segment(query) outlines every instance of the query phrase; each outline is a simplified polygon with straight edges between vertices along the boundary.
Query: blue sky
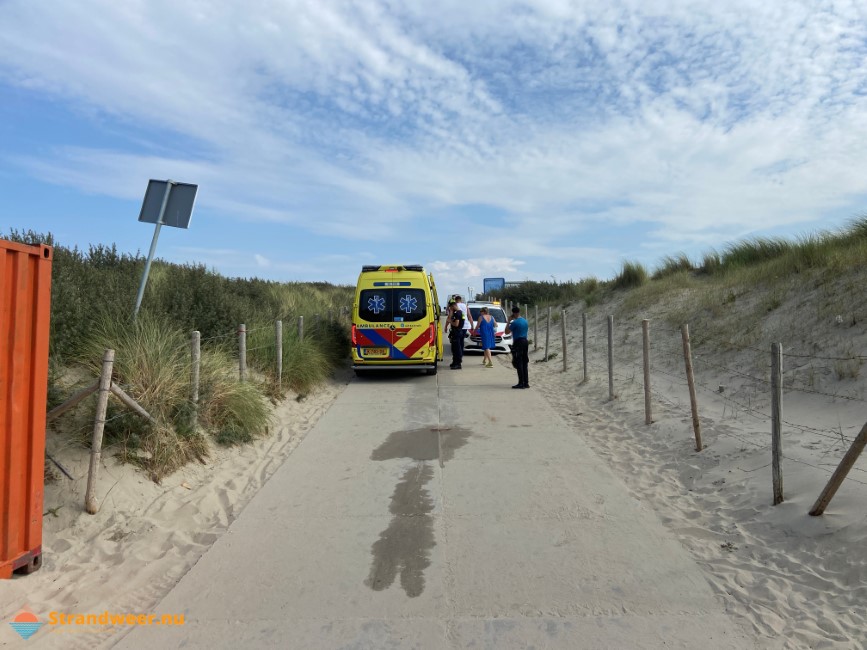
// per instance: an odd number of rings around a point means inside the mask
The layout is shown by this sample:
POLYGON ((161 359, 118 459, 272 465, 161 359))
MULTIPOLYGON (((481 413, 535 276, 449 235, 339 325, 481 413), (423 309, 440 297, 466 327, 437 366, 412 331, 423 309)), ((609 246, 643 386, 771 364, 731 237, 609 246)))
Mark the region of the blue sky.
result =
POLYGON ((250 0, 244 3, 194 0, 62 1, 0 0, 0 227, 53 232, 66 245, 116 242, 123 251, 148 250, 153 227, 136 222, 149 177, 195 183, 201 186, 190 230, 164 229, 157 254, 172 261, 203 263, 229 275, 353 284, 363 263, 422 263, 434 270, 439 286, 450 292, 481 289, 482 277, 561 280, 612 276, 626 259, 654 266, 663 255, 684 252, 693 257, 746 236, 801 234, 838 227, 867 210, 867 4, 859 0, 803 1, 567 0, 398 2, 391 0, 250 0))

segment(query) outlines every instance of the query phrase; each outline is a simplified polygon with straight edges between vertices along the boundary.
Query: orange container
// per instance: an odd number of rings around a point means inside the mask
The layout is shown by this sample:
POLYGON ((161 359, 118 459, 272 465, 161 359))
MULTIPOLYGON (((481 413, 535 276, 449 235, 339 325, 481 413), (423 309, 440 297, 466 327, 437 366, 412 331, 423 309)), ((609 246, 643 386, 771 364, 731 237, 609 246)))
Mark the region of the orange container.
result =
POLYGON ((41 566, 46 410, 50 308, 51 273, 53 249, 47 246, 31 246, 0 240, 0 578, 10 578, 13 572, 31 573, 41 566))

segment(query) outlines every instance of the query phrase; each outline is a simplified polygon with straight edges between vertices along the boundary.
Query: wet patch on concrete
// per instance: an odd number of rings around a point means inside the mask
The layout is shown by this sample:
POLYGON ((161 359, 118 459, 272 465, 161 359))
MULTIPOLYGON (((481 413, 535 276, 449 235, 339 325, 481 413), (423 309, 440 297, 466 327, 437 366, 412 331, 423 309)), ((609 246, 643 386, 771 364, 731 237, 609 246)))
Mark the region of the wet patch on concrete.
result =
POLYGON ((426 462, 438 460, 441 466, 454 457, 455 451, 467 444, 471 432, 462 428, 427 427, 413 430, 393 432, 371 455, 371 459, 377 461, 407 459, 417 461, 417 465, 407 470, 393 492, 389 509, 393 516, 389 526, 372 546, 371 553, 373 557, 369 574, 364 584, 376 591, 388 589, 400 574, 400 584, 410 598, 419 596, 424 590, 425 583, 424 572, 430 565, 430 553, 435 545, 433 512, 434 504, 426 485, 434 478, 434 467, 426 462))
POLYGON ((385 590, 393 584, 399 572, 401 586, 410 598, 417 597, 423 592, 425 584, 424 572, 430 565, 430 551, 435 546, 433 518, 431 514, 434 504, 425 486, 435 476, 433 467, 424 463, 420 463, 405 473, 396 487, 392 497, 390 511, 394 516, 388 528, 381 533, 379 539, 372 547, 373 559, 366 585, 376 591, 385 590))
POLYGON ((389 435, 388 439, 371 453, 371 460, 379 461, 405 458, 420 461, 431 461, 439 459, 442 463, 454 458, 454 452, 466 444, 471 434, 469 430, 459 427, 446 428, 438 427, 428 427, 404 431, 398 431, 389 435), (440 459, 440 447, 443 451, 440 459))

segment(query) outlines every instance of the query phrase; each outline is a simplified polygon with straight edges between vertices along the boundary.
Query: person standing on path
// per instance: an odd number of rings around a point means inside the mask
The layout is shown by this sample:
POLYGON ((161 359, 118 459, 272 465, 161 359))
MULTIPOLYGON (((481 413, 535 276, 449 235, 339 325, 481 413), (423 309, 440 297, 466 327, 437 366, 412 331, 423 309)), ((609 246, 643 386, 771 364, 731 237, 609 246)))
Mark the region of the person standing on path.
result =
POLYGON ((483 365, 488 368, 493 368, 491 350, 496 346, 495 337, 495 331, 496 327, 495 320, 489 312, 488 307, 481 307, 478 322, 479 333, 481 338, 481 346, 483 350, 483 365))
POLYGON ((518 374, 518 383, 511 388, 516 389, 524 389, 529 388, 528 375, 528 365, 529 361, 528 350, 528 322, 521 316, 519 307, 515 305, 512 309, 512 315, 507 324, 505 332, 513 335, 512 351, 513 359, 513 365, 516 369, 518 374))
POLYGON ((469 335, 470 330, 474 327, 472 316, 469 312, 466 305, 459 294, 454 296, 455 305, 455 309, 462 311, 463 317, 462 336, 458 337, 458 344, 460 348, 460 357, 463 358, 465 340, 469 335))
POLYGON ((456 302, 453 297, 450 297, 448 301, 445 323, 443 331, 448 337, 450 333, 450 323, 454 310, 456 307, 456 302))
POLYGON ((449 335, 452 351, 453 359, 449 369, 462 369, 464 331, 463 327, 465 319, 462 311, 455 305, 451 312, 448 323, 449 329, 449 335))

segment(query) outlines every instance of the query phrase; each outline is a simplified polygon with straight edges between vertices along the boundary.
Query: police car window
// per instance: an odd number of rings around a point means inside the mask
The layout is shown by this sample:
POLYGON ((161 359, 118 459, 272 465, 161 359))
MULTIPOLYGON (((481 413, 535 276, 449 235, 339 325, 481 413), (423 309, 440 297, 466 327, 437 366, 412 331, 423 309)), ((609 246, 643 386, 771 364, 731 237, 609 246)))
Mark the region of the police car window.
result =
MULTIPOLYGON (((489 312, 494 318, 495 322, 500 323, 506 323, 507 321, 504 310, 492 308, 489 307, 489 312)), ((479 320, 480 312, 481 307, 469 307, 469 310, 473 318, 473 321, 476 322, 479 320)))

